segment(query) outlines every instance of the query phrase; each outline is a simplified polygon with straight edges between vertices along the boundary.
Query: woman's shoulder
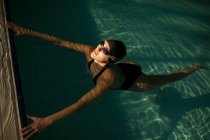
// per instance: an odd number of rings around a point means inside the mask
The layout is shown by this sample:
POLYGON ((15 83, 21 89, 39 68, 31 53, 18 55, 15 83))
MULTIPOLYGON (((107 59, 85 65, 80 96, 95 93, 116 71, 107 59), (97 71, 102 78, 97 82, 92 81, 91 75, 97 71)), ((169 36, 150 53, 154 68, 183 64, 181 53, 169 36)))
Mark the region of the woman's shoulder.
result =
POLYGON ((114 64, 110 64, 112 65, 109 65, 100 77, 100 80, 104 80, 103 81, 108 83, 112 85, 112 87, 117 87, 121 85, 124 81, 124 77, 122 72, 120 68, 116 65, 114 64))

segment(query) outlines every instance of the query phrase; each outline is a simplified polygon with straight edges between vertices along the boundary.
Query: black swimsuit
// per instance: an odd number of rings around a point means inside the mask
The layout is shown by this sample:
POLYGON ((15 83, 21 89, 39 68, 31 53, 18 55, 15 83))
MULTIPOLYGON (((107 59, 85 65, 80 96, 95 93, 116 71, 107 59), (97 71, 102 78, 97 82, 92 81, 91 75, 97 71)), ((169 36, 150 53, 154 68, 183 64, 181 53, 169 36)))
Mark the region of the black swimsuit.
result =
POLYGON ((142 74, 141 67, 137 65, 133 64, 123 63, 117 63, 119 64, 115 64, 120 67, 124 74, 125 79, 123 84, 118 88, 117 89, 125 90, 129 89, 132 84, 133 84, 140 74, 142 74))
MULTIPOLYGON (((140 74, 142 74, 141 67, 137 65, 133 64, 125 63, 120 63, 116 64, 122 71, 124 75, 125 79, 123 84, 118 88, 116 89, 125 90, 129 89, 132 84, 133 84, 140 74)), ((100 76, 106 69, 108 66, 107 64, 98 74, 94 76, 93 81, 95 85, 97 80, 100 76)), ((91 60, 88 64, 88 69, 90 72, 90 65, 92 64, 93 60, 91 60)))

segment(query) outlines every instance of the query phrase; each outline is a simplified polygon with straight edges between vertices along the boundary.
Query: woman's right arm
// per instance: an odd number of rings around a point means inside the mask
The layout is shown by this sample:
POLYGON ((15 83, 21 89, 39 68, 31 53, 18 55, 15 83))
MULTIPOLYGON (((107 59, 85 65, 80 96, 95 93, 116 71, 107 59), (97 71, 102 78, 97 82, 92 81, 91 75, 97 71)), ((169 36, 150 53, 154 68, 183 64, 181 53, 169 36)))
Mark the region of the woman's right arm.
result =
POLYGON ((20 135, 25 139, 23 140, 27 140, 30 138, 34 135, 38 133, 40 133, 45 129, 56 122, 62 119, 72 115, 85 106, 90 103, 102 96, 107 91, 111 88, 113 80, 112 76, 111 78, 110 76, 109 78, 99 81, 96 86, 89 91, 84 95, 76 102, 61 110, 46 117, 42 118, 37 117, 33 116, 28 116, 26 117, 34 121, 33 122, 33 123, 25 127, 20 130, 20 135))
POLYGON ((39 32, 34 31, 17 25, 13 23, 9 22, 7 22, 7 27, 16 33, 16 35, 27 35, 39 38, 53 43, 60 46, 72 49, 79 52, 84 53, 87 55, 94 49, 94 47, 87 45, 73 42, 69 41, 66 41, 54 36, 39 32))

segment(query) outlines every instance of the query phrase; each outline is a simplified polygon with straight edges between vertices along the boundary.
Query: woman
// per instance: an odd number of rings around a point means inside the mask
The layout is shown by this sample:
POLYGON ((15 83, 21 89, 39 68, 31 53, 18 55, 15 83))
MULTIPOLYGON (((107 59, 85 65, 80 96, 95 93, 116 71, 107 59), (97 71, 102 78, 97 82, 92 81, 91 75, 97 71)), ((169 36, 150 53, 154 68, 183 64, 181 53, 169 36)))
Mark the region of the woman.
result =
POLYGON ((182 79, 199 69, 204 68, 204 65, 198 64, 192 67, 182 69, 181 71, 167 75, 147 75, 141 72, 141 68, 139 65, 133 62, 123 62, 115 64, 117 61, 122 60, 126 53, 126 48, 124 44, 120 41, 116 40, 104 40, 95 48, 91 46, 72 42, 63 40, 59 38, 27 29, 8 22, 7 27, 12 30, 18 35, 27 35, 32 36, 46 40, 63 47, 69 48, 82 53, 85 54, 88 65, 88 69, 93 78, 95 86, 90 90, 76 102, 64 109, 60 111, 46 117, 42 118, 35 117, 29 116, 27 117, 33 120, 32 124, 26 127, 21 130, 21 136, 28 139, 35 134, 39 133, 50 125, 61 119, 71 115, 81 108, 104 94, 107 90, 118 90, 116 89, 127 90, 136 92, 140 92, 158 88, 163 85, 182 79))

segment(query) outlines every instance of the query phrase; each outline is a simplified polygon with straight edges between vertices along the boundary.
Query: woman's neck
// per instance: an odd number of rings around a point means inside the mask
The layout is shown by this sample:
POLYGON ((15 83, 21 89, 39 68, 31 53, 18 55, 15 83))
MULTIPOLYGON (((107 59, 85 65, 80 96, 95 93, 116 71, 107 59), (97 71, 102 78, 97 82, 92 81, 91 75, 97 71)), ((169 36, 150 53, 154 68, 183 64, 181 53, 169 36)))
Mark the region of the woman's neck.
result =
POLYGON ((94 61, 95 63, 102 67, 104 67, 109 63, 107 62, 108 63, 103 62, 99 62, 95 60, 94 61))

